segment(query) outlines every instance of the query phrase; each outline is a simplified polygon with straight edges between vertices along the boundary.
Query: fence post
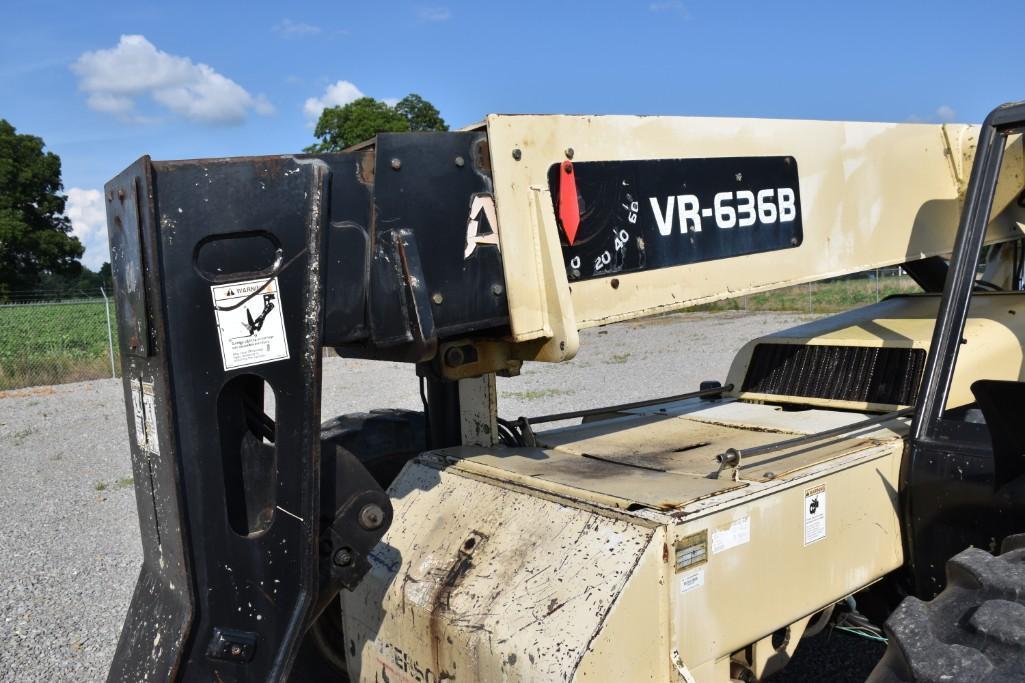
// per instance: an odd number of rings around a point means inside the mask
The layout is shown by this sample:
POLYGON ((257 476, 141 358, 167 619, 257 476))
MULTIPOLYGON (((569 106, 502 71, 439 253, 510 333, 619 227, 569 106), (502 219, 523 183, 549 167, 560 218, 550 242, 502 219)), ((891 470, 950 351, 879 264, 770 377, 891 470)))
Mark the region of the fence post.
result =
POLYGON ((109 307, 109 301, 107 296, 103 287, 101 287, 100 290, 105 302, 105 310, 108 335, 108 347, 112 374, 112 378, 116 378, 116 371, 112 335, 109 307))

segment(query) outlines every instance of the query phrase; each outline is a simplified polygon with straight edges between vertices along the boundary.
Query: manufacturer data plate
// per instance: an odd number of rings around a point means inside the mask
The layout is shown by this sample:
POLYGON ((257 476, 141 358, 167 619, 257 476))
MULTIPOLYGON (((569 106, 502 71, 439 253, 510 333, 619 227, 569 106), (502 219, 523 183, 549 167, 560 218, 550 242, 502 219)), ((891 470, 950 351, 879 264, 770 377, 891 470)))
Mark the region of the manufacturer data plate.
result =
MULTIPOLYGON (((580 212, 580 224, 569 234, 560 226, 563 255, 570 282, 798 247, 804 239, 797 160, 790 156, 578 162, 572 165, 580 212)), ((560 187, 568 186, 559 176, 565 168, 557 164, 550 167, 548 180, 557 217, 559 213, 560 187)))
POLYGON ((224 369, 229 370, 257 365, 289 358, 277 278, 272 278, 211 286, 219 342, 224 369))

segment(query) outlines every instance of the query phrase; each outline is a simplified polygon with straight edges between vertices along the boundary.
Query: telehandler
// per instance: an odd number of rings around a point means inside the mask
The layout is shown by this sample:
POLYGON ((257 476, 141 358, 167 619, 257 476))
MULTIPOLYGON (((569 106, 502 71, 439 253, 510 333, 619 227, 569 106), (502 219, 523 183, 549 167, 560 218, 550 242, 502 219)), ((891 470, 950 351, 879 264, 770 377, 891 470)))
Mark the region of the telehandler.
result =
MULTIPOLYGON (((890 645, 872 680, 1025 680, 1025 489, 1025 210, 1024 103, 997 107, 981 126, 624 116, 493 116, 460 132, 384 134, 340 153, 158 162, 142 157, 105 186, 126 407, 144 561, 108 679, 112 681, 665 682, 759 681, 785 666, 803 636, 832 625, 879 636, 883 619, 890 645), (901 266, 923 289, 747 342, 727 374, 672 396, 623 405, 598 373, 592 388, 617 405, 553 415, 499 418, 495 376, 516 376, 524 362, 565 362, 577 354, 581 329, 675 311, 701 303, 890 266, 901 266), (321 421, 321 358, 326 346, 347 357, 408 362, 420 378, 424 412, 378 410, 321 421)), ((701 348, 666 349, 666 364, 699 362, 701 348)))

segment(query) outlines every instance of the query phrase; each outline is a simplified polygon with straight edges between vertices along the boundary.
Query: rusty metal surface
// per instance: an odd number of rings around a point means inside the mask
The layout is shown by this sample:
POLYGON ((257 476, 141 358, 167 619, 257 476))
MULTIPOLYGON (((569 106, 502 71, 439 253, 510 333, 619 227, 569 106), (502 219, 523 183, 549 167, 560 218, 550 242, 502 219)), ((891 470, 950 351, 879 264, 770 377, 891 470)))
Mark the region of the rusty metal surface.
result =
POLYGON ((613 457, 583 457, 579 454, 560 449, 531 449, 527 448, 491 450, 464 447, 444 451, 447 455, 459 461, 459 467, 484 467, 500 471, 497 476, 515 476, 517 480, 553 490, 575 490, 577 496, 624 509, 639 505, 659 509, 672 509, 692 500, 743 486, 727 480, 716 480, 631 463, 627 457, 618 460, 613 457))
MULTIPOLYGON (((811 614, 893 570, 903 561, 895 488, 903 442, 892 431, 890 440, 796 470, 791 477, 753 482, 691 504, 692 513, 684 517, 653 510, 603 510, 608 501, 575 489, 521 476, 537 451, 517 448, 518 467, 470 456, 444 468, 454 451, 426 455, 405 469, 391 490, 398 520, 372 558, 374 567, 364 585, 342 599, 351 673, 356 680, 402 682, 437 680, 504 681, 688 681, 718 683, 727 680, 731 653, 811 614), (809 490, 828 491, 828 510, 821 535, 808 540, 803 513, 809 490), (696 537, 706 544, 705 560, 677 568, 675 547, 692 547, 696 537)), ((592 459, 561 453, 558 457, 583 463, 592 459)), ((680 475, 660 473, 665 480, 678 480, 680 475)), ((595 460, 625 470, 638 468, 595 460)))
POLYGON ((502 472, 498 476, 514 476, 517 481, 577 490, 582 497, 623 508, 642 506, 663 510, 681 508, 691 502, 742 488, 749 482, 784 478, 809 466, 863 450, 876 444, 898 440, 907 427, 897 422, 814 443, 754 456, 741 462, 737 482, 729 477, 714 478, 719 468, 714 457, 727 448, 741 449, 779 442, 800 434, 811 434, 865 419, 864 414, 821 410, 786 412, 774 406, 726 400, 718 402, 692 401, 669 405, 662 414, 657 406, 641 410, 636 414, 538 433, 539 448, 492 449, 458 448, 443 452, 461 467, 486 467, 502 472))
MULTIPOLYGON (((409 465, 391 488, 397 519, 371 558, 373 569, 358 589, 342 598, 351 676, 359 681, 573 681, 573 676, 656 533, 649 525, 608 517, 513 490, 477 482, 421 463, 409 465)), ((649 621, 648 640, 657 641, 658 619, 649 621)))
POLYGON ((143 256, 143 238, 144 222, 153 223, 153 197, 149 194, 151 170, 149 158, 143 157, 108 185, 105 190, 107 210, 107 222, 110 245, 112 277, 115 281, 124 283, 125 287, 115 288, 116 311, 119 331, 125 338, 125 352, 145 358, 149 355, 150 341, 146 287, 143 276, 146 262, 143 256))

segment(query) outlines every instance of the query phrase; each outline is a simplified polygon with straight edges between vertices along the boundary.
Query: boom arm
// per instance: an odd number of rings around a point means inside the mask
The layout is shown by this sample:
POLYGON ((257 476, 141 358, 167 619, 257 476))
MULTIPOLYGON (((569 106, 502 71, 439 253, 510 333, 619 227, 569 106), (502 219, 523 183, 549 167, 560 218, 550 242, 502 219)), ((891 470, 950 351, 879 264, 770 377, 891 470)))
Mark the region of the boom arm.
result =
MULTIPOLYGON (((513 336, 518 341, 549 336, 564 328, 584 328, 767 290, 946 254, 950 254, 978 133, 978 126, 668 117, 490 116, 487 125, 492 154, 513 336), (625 182, 634 182, 631 198, 638 203, 637 223, 630 224, 631 212, 599 211, 583 217, 580 231, 624 230, 636 251, 636 237, 643 237, 649 268, 631 271, 615 269, 615 240, 606 240, 595 256, 610 250, 614 266, 589 279, 587 258, 575 283, 572 268, 553 268, 554 281, 544 268, 545 246, 560 224, 551 198, 559 189, 549 181, 550 166, 571 156, 579 188, 615 194, 625 182), (802 228, 788 236, 796 243, 762 249, 782 220, 780 187, 798 194, 797 220, 802 228), (571 284, 573 292, 559 308, 545 305, 546 288, 561 289, 571 284), (754 193, 757 222, 742 225, 743 191, 754 193), (690 196, 700 203, 699 217, 681 223, 683 198, 690 196), (706 250, 706 258, 695 260, 686 250, 700 250, 700 243, 728 239, 736 244, 706 250), (660 251, 675 250, 678 264, 651 268, 660 251), (637 224, 657 224, 673 217, 670 236, 637 224), (775 157, 786 162, 777 169, 759 167, 755 162, 775 157), (676 164, 655 161, 623 163, 642 160, 686 159, 676 164), (587 183, 585 173, 604 176, 587 183), (722 162, 717 169, 706 163, 712 159, 722 162), (592 215, 599 225, 586 226, 592 215)), ((988 242, 1019 237, 1025 212, 1016 202, 1025 183, 1021 138, 1009 143, 994 208, 988 242)), ((601 199, 583 194, 585 212, 601 199)))

